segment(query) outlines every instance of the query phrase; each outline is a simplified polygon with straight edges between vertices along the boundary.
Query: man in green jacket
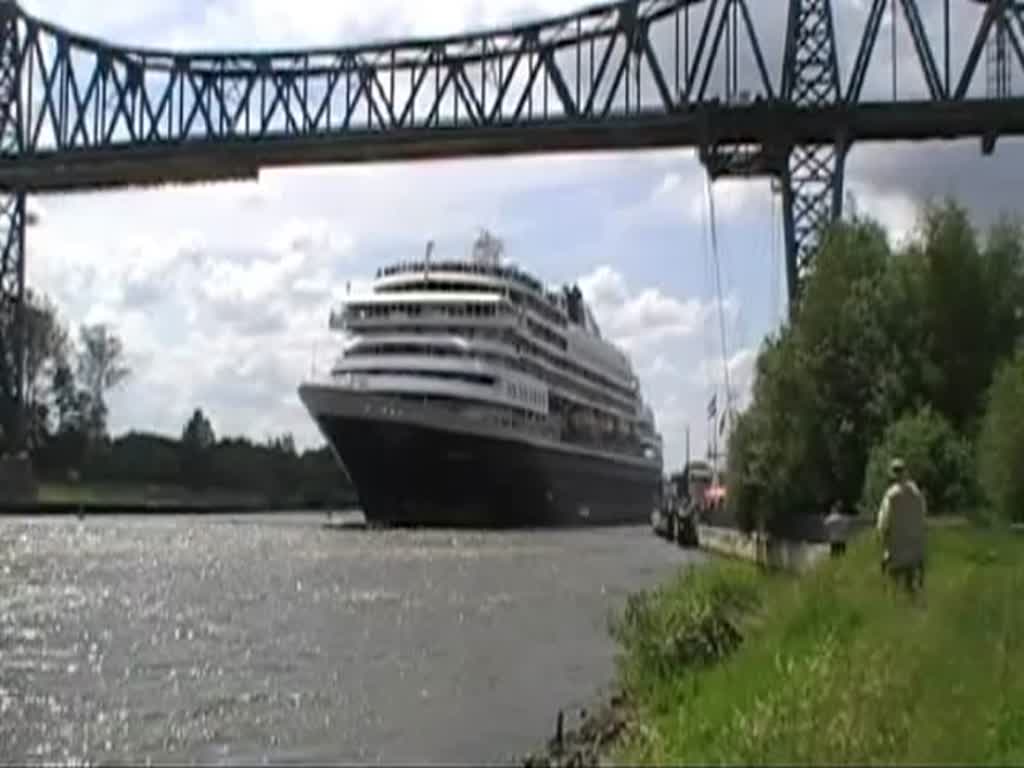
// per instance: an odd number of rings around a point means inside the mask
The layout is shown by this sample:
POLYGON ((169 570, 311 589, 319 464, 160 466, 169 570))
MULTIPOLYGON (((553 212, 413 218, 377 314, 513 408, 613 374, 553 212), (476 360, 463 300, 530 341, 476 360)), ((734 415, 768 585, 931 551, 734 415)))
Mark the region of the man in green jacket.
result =
POLYGON ((889 473, 891 483, 881 502, 877 523, 877 528, 883 547, 883 568, 893 579, 902 584, 911 592, 923 587, 926 541, 926 522, 927 508, 925 499, 919 488, 908 476, 904 462, 897 457, 890 462, 889 473))

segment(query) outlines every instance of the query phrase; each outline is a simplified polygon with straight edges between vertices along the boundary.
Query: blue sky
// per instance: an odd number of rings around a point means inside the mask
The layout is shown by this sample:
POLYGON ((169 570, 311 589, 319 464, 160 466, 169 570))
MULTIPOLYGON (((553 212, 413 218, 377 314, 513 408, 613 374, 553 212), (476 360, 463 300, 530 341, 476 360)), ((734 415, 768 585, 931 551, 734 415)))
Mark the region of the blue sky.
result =
MULTIPOLYGON (((245 433, 257 438, 288 431, 304 446, 318 439, 295 394, 299 381, 332 355, 326 317, 351 280, 357 288, 386 261, 420 255, 428 238, 438 242, 439 255, 467 251, 479 226, 505 239, 507 255, 549 282, 580 281, 606 334, 627 348, 654 407, 672 465, 682 460, 684 425, 691 424, 694 451, 704 450, 706 401, 722 377, 721 352, 707 244, 704 175, 692 152, 683 150, 289 170, 263 174, 259 182, 32 198, 41 222, 29 232, 29 281, 56 298, 68 321, 112 321, 124 338, 134 375, 111 397, 113 431, 137 428, 177 433, 195 406, 208 411, 219 434, 245 433)), ((146 0, 124 5, 37 0, 23 3, 32 11, 81 31, 118 41, 191 48, 315 44, 405 33, 451 31, 578 6, 572 0, 539 0, 531 5, 499 0, 450 2, 314 0, 225 0, 218 2, 146 0)), ((850 158, 847 183, 863 210, 879 217, 900 238, 911 230, 916 203, 930 196, 957 195, 982 216, 1013 206, 1024 158, 1019 145, 1003 146, 995 159, 980 159, 976 142, 908 147, 856 147, 850 158)), ((744 399, 757 346, 785 312, 780 231, 767 181, 719 182, 715 187, 732 380, 744 399)), ((855 0, 838 0, 838 14, 857 11, 855 0)))

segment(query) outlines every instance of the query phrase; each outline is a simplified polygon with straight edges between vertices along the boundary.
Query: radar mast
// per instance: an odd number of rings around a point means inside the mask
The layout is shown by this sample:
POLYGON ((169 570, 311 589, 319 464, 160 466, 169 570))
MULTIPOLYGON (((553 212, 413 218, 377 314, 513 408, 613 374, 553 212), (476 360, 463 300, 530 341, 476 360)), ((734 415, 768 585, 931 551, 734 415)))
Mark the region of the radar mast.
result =
POLYGON ((486 229, 481 229, 472 247, 472 253, 473 261, 488 266, 499 266, 504 250, 504 244, 500 239, 494 236, 486 229))

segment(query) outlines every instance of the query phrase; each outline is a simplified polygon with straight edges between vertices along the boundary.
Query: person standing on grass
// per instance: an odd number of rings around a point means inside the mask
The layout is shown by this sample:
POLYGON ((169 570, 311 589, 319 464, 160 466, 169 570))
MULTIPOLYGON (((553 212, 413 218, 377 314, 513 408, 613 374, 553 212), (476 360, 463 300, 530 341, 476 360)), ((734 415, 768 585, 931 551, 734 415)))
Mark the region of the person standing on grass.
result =
POLYGON ((825 527, 832 557, 837 557, 845 553, 848 534, 848 520, 844 514, 841 500, 836 500, 831 507, 829 515, 825 519, 825 527))
POLYGON ((912 592, 923 587, 925 557, 927 504, 924 497, 914 481, 909 477, 903 459, 893 458, 889 467, 890 485, 881 502, 877 523, 877 530, 883 546, 882 568, 898 583, 902 583, 908 591, 912 592))

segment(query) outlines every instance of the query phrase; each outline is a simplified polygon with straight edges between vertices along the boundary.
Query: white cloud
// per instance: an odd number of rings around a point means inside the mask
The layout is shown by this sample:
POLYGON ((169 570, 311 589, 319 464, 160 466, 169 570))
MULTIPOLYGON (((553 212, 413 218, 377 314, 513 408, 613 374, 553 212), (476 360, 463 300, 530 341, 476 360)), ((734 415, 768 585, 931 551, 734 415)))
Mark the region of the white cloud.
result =
MULTIPOLYGON (((719 344, 718 317, 714 304, 701 302, 698 298, 673 296, 657 288, 631 288, 624 274, 613 266, 602 265, 580 278, 578 282, 606 337, 626 350, 641 381, 644 395, 653 408, 664 440, 667 466, 676 467, 684 460, 687 426, 691 431, 691 449, 695 455, 704 453, 707 442, 705 408, 713 392, 718 391, 720 402, 725 398, 721 359, 702 357, 719 344)), ((736 407, 741 408, 748 402, 755 349, 740 349, 731 355, 729 363, 730 386, 736 407)), ((724 310, 727 324, 734 325, 737 319, 734 298, 724 310)))
POLYGON ((138 44, 174 50, 246 49, 263 48, 278 50, 292 46, 324 46, 383 39, 438 35, 542 17, 579 7, 578 0, 533 0, 529 2, 483 2, 479 0, 447 0, 425 3, 402 0, 377 0, 370 2, 327 0, 219 0, 215 3, 173 2, 166 0, 138 0, 130 5, 102 4, 94 9, 76 0, 24 0, 23 5, 31 12, 79 32, 100 35, 115 42, 138 44))
POLYGON ((682 212, 693 224, 705 224, 709 219, 712 204, 716 219, 727 219, 732 218, 748 210, 750 205, 763 197, 765 182, 742 179, 722 178, 711 184, 710 199, 703 169, 698 168, 684 174, 676 170, 666 172, 651 194, 650 203, 657 208, 664 207, 682 212))
POLYGON ((632 352, 650 349, 652 345, 671 339, 690 336, 699 329, 707 310, 696 298, 683 300, 669 296, 656 288, 647 288, 634 293, 630 291, 623 275, 610 266, 604 264, 579 280, 580 289, 593 308, 604 335, 632 352))
MULTIPOLYGON (((847 185, 847 194, 851 196, 856 208, 856 212, 876 220, 887 230, 891 246, 898 247, 913 235, 919 212, 919 203, 906 194, 896 191, 881 191, 868 182, 854 181, 847 185)), ((845 214, 855 213, 848 210, 845 214)))

